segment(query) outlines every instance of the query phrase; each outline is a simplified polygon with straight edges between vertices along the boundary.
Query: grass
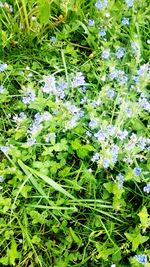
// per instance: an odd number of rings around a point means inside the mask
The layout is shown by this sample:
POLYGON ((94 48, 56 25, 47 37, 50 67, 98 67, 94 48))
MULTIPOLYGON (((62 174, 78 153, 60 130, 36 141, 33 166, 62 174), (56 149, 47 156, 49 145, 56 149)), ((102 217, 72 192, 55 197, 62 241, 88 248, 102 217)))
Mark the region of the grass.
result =
POLYGON ((147 1, 130 0, 104 1, 82 1, 16 0, 0 1, 0 53, 1 57, 0 66, 0 211, 0 266, 37 267, 67 267, 71 266, 96 267, 119 267, 130 266, 137 267, 150 267, 149 227, 150 223, 149 205, 150 179, 150 134, 149 127, 150 123, 149 114, 150 110, 149 77, 150 72, 149 59, 149 6, 147 1))

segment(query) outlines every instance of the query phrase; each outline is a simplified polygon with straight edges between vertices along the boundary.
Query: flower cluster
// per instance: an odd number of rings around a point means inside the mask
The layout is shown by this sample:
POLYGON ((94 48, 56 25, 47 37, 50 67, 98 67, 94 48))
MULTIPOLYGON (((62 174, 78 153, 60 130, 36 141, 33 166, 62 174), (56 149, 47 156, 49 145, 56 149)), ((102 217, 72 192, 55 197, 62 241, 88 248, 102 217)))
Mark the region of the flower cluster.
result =
POLYGON ((138 262, 142 264, 146 264, 147 262, 147 255, 143 254, 140 254, 133 257, 138 261, 138 262))
POLYGON ((4 91, 4 87, 2 86, 0 86, 0 93, 3 93, 4 91))
POLYGON ((7 153, 9 151, 9 147, 7 146, 1 146, 0 149, 3 153, 7 153))
POLYGON ((108 0, 98 0, 95 5, 95 7, 99 10, 103 9, 107 6, 108 2, 108 0))
POLYGON ((146 185, 148 186, 144 186, 143 191, 147 193, 150 193, 150 184, 146 185))
MULTIPOLYGON (((16 192, 30 169, 36 179, 36 173, 42 177, 46 176, 55 180, 54 187, 45 186, 45 181, 53 181, 49 179, 41 179, 39 188, 33 181, 35 189, 30 191, 31 195, 31 202, 35 203, 35 197, 39 193, 47 196, 52 195, 53 200, 60 210, 67 201, 64 214, 66 222, 73 216, 73 209, 76 202, 78 209, 83 208, 85 204, 78 205, 78 200, 83 200, 86 205, 85 227, 84 240, 87 241, 91 228, 94 241, 99 223, 106 225, 106 229, 113 228, 118 230, 112 233, 112 237, 119 245, 113 247, 113 240, 109 239, 104 231, 104 237, 100 238, 98 243, 93 241, 87 247, 84 257, 88 259, 87 253, 94 256, 86 264, 96 266, 98 258, 101 266, 106 260, 107 256, 104 250, 110 253, 106 263, 111 267, 120 266, 125 262, 122 255, 129 254, 127 266, 132 263, 145 265, 148 261, 148 254, 142 254, 142 242, 145 241, 145 253, 147 253, 147 229, 149 225, 149 216, 147 207, 150 191, 149 169, 150 139, 149 129, 150 97, 148 88, 150 77, 150 65, 147 59, 148 49, 150 41, 145 34, 147 27, 147 20, 142 18, 142 14, 146 14, 145 8, 148 3, 132 0, 114 1, 102 0, 90 1, 83 7, 82 14, 78 14, 78 5, 68 6, 63 3, 59 4, 62 14, 66 14, 66 8, 72 10, 66 21, 59 26, 61 30, 56 30, 62 15, 57 19, 55 27, 47 33, 47 26, 43 28, 42 32, 46 31, 45 42, 41 42, 42 47, 40 54, 47 54, 46 58, 50 60, 50 67, 46 70, 47 62, 33 62, 29 61, 29 66, 18 67, 14 70, 10 63, 0 63, 0 76, 2 77, 0 86, 1 108, 2 114, 0 144, 0 155, 2 159, 0 166, 0 183, 10 179, 7 186, 14 189, 11 197, 15 199, 16 192), (123 220, 130 233, 126 236, 122 224, 123 220), (61 201, 57 203, 58 193, 54 192, 61 188, 60 193, 61 201), (100 223, 98 213, 106 215, 100 223), (22 168, 17 159, 21 159, 26 168, 22 168), (64 57, 59 56, 61 47, 63 47, 64 57), (74 197, 74 201, 68 201, 70 194, 74 197), (140 241, 133 242, 137 235, 140 241), (115 256, 120 254, 119 259, 115 260, 115 256), (69 18, 74 20, 68 25, 69 18), (104 201, 105 205, 101 204, 100 198, 104 201), (134 223, 129 225, 133 217, 134 223), (133 251, 138 255, 132 256, 133 251), (140 25, 137 18, 141 18, 140 25), (136 209, 140 213, 135 215, 136 209), (90 212, 94 206, 94 212, 90 212), (141 11, 137 10, 139 5, 141 11), (83 15, 85 9, 87 13, 83 15), (107 212, 102 210, 106 208, 107 212)), ((27 198, 27 191, 31 189, 27 181, 14 203, 20 206, 23 197, 27 198)), ((32 28, 32 23, 40 28, 40 20, 35 17, 31 17, 29 32, 32 28)), ((64 216, 60 211, 53 209, 48 214, 48 219, 53 215, 64 216)), ((57 227, 50 218, 47 225, 57 233, 57 227)), ((80 231, 75 238, 80 248, 80 231)), ((73 222, 72 220, 69 234, 74 235, 73 222)), ((72 254, 66 264, 75 264, 76 260, 71 263, 72 254)), ((43 197, 40 203, 44 206, 47 199, 43 197)), ((7 4, 0 4, 3 8, 7 9, 7 4)), ((18 240, 14 237, 15 242, 18 248, 18 240)), ((71 247, 67 245, 68 239, 65 244, 66 249, 71 247)), ((58 230, 62 231, 67 223, 58 230)), ((52 12, 57 9, 57 2, 52 12)), ((27 24, 23 34, 28 30, 27 24)), ((59 244, 54 247, 65 247, 59 244)), ((56 243, 60 240, 56 235, 56 243)), ((68 235, 67 228, 64 236, 68 235)), ((1 24, 6 21, 6 16, 1 24)), ((5 190, 8 195, 10 190, 5 190)), ((46 242, 47 246, 52 245, 46 242)), ((57 266, 58 262, 53 263, 57 266)))
POLYGON ((57 93, 56 86, 56 80, 54 76, 52 75, 48 75, 50 76, 45 76, 44 79, 44 83, 43 92, 46 93, 50 94, 51 93, 55 93, 53 94, 57 93))
POLYGON ((124 180, 124 176, 120 173, 118 175, 118 188, 122 188, 124 180))
POLYGON ((78 72, 75 76, 72 82, 72 87, 74 88, 79 87, 85 85, 85 79, 84 75, 80 72, 78 72))
POLYGON ((24 93, 24 96, 22 98, 23 103, 26 104, 30 104, 30 103, 35 101, 36 96, 35 93, 32 88, 27 88, 24 93))
POLYGON ((7 64, 5 63, 0 63, 0 73, 5 71, 7 68, 7 64))

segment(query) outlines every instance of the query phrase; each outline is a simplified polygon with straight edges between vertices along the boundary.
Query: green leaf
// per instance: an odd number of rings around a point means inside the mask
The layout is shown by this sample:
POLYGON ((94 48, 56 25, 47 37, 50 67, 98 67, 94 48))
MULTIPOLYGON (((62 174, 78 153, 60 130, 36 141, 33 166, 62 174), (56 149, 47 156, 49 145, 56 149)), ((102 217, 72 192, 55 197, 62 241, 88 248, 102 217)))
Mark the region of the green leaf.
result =
POLYGON ((149 217, 147 210, 148 209, 144 206, 140 212, 139 211, 138 215, 140 218, 140 220, 142 228, 146 229, 149 225, 150 220, 149 217))
POLYGON ((11 249, 8 249, 7 252, 9 259, 10 264, 14 266, 16 265, 15 262, 15 260, 19 257, 18 253, 19 254, 17 251, 17 245, 15 240, 13 239, 11 243, 11 249))
POLYGON ((50 1, 48 0, 38 0, 39 14, 40 22, 42 25, 47 23, 49 22, 50 14, 50 1))
POLYGON ((80 247, 82 245, 82 241, 76 234, 70 226, 69 231, 70 229, 70 233, 72 237, 76 244, 77 243, 80 247))
POLYGON ((84 159, 88 154, 88 153, 83 147, 82 149, 78 149, 77 152, 78 157, 82 159, 84 159))
POLYGON ((0 262, 1 264, 2 262, 2 266, 8 266, 8 260, 9 260, 7 256, 3 256, 5 257, 1 257, 0 262))
POLYGON ((116 261, 119 262, 120 261, 122 257, 121 258, 121 254, 120 250, 118 251, 116 251, 112 256, 112 261, 116 261))
POLYGON ((63 151, 67 151, 68 149, 67 140, 66 139, 62 139, 60 142, 60 143, 55 144, 52 148, 53 150, 58 152, 63 151))
POLYGON ((142 236, 140 233, 140 231, 137 227, 132 233, 125 233, 125 235, 130 242, 132 242, 132 251, 133 251, 135 252, 139 246, 139 245, 144 243, 150 238, 146 236, 142 236))
POLYGON ((118 184, 111 181, 112 182, 104 183, 104 186, 109 193, 113 193, 116 197, 116 198, 120 199, 122 194, 124 191, 124 189, 122 188, 118 188, 118 184))
POLYGON ((77 150, 81 148, 80 140, 76 139, 72 141, 71 144, 72 148, 75 150, 77 150))
POLYGON ((107 182, 109 183, 104 183, 104 186, 109 193, 113 193, 113 182, 107 182))
POLYGON ((100 245, 97 241, 96 245, 96 249, 97 247, 98 254, 96 258, 99 259, 103 259, 105 261, 108 259, 109 255, 113 254, 114 253, 116 249, 114 248, 109 248, 108 249, 107 244, 100 245))
POLYGON ((145 133, 146 131, 146 127, 145 126, 140 119, 136 118, 137 119, 132 120, 132 128, 137 131, 142 131, 142 129, 145 133))
POLYGON ((28 192, 30 192, 32 188, 31 186, 27 185, 26 185, 22 188, 21 192, 22 196, 26 198, 28 197, 28 192))
POLYGON ((69 175, 70 173, 71 167, 66 166, 65 168, 64 166, 64 169, 60 171, 58 172, 60 173, 58 173, 60 177, 65 177, 69 175))
POLYGON ((39 244, 41 240, 37 235, 35 235, 31 238, 33 239, 31 240, 33 244, 39 244))
POLYGON ((71 146, 73 149, 74 150, 75 150, 78 156, 78 157, 82 159, 86 157, 90 151, 94 151, 94 147, 88 144, 85 145, 81 144, 79 139, 76 139, 71 142, 71 146))

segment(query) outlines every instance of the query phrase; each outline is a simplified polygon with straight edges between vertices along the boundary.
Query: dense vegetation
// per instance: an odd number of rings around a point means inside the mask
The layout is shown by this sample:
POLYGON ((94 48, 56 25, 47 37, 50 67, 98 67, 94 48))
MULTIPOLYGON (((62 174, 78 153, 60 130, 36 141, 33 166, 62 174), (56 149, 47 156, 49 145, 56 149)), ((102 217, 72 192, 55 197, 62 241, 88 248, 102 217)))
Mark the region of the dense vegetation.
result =
POLYGON ((38 266, 45 267, 99 267, 150 266, 149 228, 150 224, 150 130, 150 95, 148 86, 150 77, 149 52, 150 41, 149 30, 149 1, 144 0, 59 0, 12 0, 0 2, 1 29, 0 34, 0 167, 0 266, 34 267, 38 266))

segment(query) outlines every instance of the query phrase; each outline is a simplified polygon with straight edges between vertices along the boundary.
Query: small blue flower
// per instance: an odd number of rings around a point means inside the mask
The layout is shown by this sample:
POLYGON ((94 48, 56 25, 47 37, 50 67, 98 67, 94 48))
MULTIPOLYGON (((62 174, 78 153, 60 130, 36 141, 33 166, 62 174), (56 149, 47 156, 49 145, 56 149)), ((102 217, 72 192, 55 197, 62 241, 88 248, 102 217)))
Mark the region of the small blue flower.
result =
POLYGON ((106 170, 108 168, 110 164, 110 160, 107 158, 106 157, 103 161, 103 166, 106 170))
POLYGON ((83 117, 84 115, 84 110, 80 110, 78 115, 80 116, 78 117, 83 117))
POLYGON ((58 85, 57 88, 57 90, 56 95, 62 99, 65 97, 65 89, 68 87, 66 82, 63 80, 61 80, 58 85))
POLYGON ((114 144, 112 147, 112 154, 114 155, 118 155, 119 151, 119 146, 114 144))
POLYGON ((78 86, 83 86, 85 83, 85 79, 84 75, 80 72, 78 73, 77 73, 73 80, 72 84, 73 88, 80 87, 78 86))
POLYGON ((109 76, 111 80, 117 80, 118 78, 118 72, 114 67, 110 72, 109 76))
POLYGON ((105 49, 107 50, 103 50, 102 55, 103 60, 104 59, 108 59, 110 55, 110 54, 109 50, 105 49))
POLYGON ((106 133, 105 135, 104 131, 100 130, 95 134, 94 135, 98 140, 99 141, 104 141, 106 137, 106 133))
POLYGON ((4 89, 4 87, 2 86, 0 86, 0 93, 3 93, 4 89))
POLYGON ((3 178, 4 177, 0 176, 0 183, 3 182, 3 178))
POLYGON ((44 83, 43 92, 49 94, 51 93, 56 94, 57 90, 56 89, 56 80, 54 76, 52 75, 47 75, 49 76, 44 76, 44 80, 43 80, 45 84, 44 83))
POLYGON ((111 152, 112 156, 112 160, 114 164, 118 161, 119 147, 117 145, 113 145, 112 148, 111 152))
POLYGON ((103 37, 107 34, 106 33, 105 29, 101 29, 99 32, 99 36, 103 37))
POLYGON ((116 57, 119 59, 123 57, 125 53, 125 49, 126 48, 122 47, 121 48, 120 47, 116 53, 116 57))
POLYGON ((93 19, 89 19, 88 21, 88 25, 91 27, 93 27, 95 25, 95 21, 93 19))
POLYGON ((96 100, 93 100, 91 104, 92 104, 93 107, 97 107, 97 105, 98 105, 96 100))
POLYGON ((87 137, 91 137, 93 135, 88 131, 86 131, 86 135, 87 137))
POLYGON ((42 116, 41 119, 43 119, 45 121, 49 121, 52 117, 52 115, 47 111, 45 111, 42 116))
POLYGON ((24 112, 20 112, 19 115, 21 119, 26 119, 26 114, 24 112))
POLYGON ((36 124, 39 124, 42 120, 42 119, 41 115, 38 111, 34 116, 36 124))
POLYGON ((25 96, 22 97, 22 100, 24 104, 30 104, 30 102, 34 102, 35 98, 36 98, 36 96, 34 92, 31 88, 28 88, 25 92, 25 96))
POLYGON ((115 134, 116 128, 116 127, 112 125, 108 125, 107 128, 108 134, 112 136, 115 134))
POLYGON ((125 0, 126 3, 128 7, 132 7, 134 3, 134 0, 125 0))
POLYGON ((9 149, 9 147, 7 146, 1 146, 0 149, 3 153, 7 153, 9 149))
POLYGON ((53 36, 52 35, 51 40, 54 44, 56 42, 56 38, 57 37, 53 36))
POLYGON ((133 79, 137 85, 140 81, 140 77, 138 76, 133 76, 133 79))
POLYGON ((89 123, 89 127, 93 127, 91 128, 97 127, 97 121, 93 119, 91 119, 91 121, 89 123))
POLYGON ((147 262, 147 255, 143 254, 138 254, 140 255, 137 255, 133 258, 137 259, 138 262, 142 264, 148 263, 147 262))
POLYGON ((34 146, 32 145, 36 144, 36 139, 30 137, 29 139, 28 137, 27 144, 30 146, 34 146))
POLYGON ((144 72, 145 74, 148 70, 148 66, 146 64, 141 66, 140 67, 138 71, 138 75, 140 76, 144 75, 144 72))
POLYGON ((118 159, 118 155, 117 154, 115 155, 116 154, 112 155, 112 161, 115 165, 117 163, 118 159))
POLYGON ((129 18, 124 17, 122 20, 122 24, 125 25, 129 25, 129 18))
POLYGON ((85 85, 84 85, 80 87, 82 91, 82 92, 86 92, 87 88, 85 85))
POLYGON ((142 138, 139 140, 139 144, 142 149, 144 149, 146 146, 146 138, 142 138))
POLYGON ((124 140, 127 136, 128 135, 128 131, 126 130, 120 130, 118 133, 118 137, 120 140, 124 140))
POLYGON ((85 104, 87 101, 87 99, 85 95, 80 101, 80 104, 85 104))
POLYGON ((150 111, 150 103, 148 101, 144 101, 146 102, 143 104, 143 108, 148 111, 150 111))
POLYGON ((47 143, 52 141, 55 140, 56 136, 56 134, 54 133, 49 133, 48 136, 46 136, 45 140, 47 143))
POLYGON ((121 188, 123 185, 124 180, 124 176, 120 173, 118 175, 118 181, 119 179, 118 184, 118 188, 121 188))
POLYGON ((115 91, 113 89, 109 89, 107 93, 107 95, 111 100, 115 95, 115 91))
POLYGON ((147 185, 143 188, 143 191, 145 191, 143 192, 150 193, 150 184, 149 184, 147 185))
POLYGON ((91 161, 96 162, 94 161, 98 161, 100 158, 100 157, 99 153, 95 153, 92 158, 91 161))
POLYGON ((60 91, 64 91, 67 87, 67 83, 63 80, 58 84, 58 88, 60 91))
POLYGON ((127 80, 128 82, 128 77, 126 75, 122 75, 124 76, 120 77, 120 84, 124 84, 122 85, 126 84, 127 80))
POLYGON ((137 167, 135 167, 134 170, 134 175, 137 176, 141 173, 141 169, 137 167))
POLYGON ((103 0, 98 0, 95 5, 96 8, 100 10, 105 8, 107 6, 108 2, 108 0, 105 0, 101 1, 103 0))
POLYGON ((7 67, 7 64, 6 63, 2 64, 4 63, 1 64, 0 62, 0 73, 4 71, 7 67))

